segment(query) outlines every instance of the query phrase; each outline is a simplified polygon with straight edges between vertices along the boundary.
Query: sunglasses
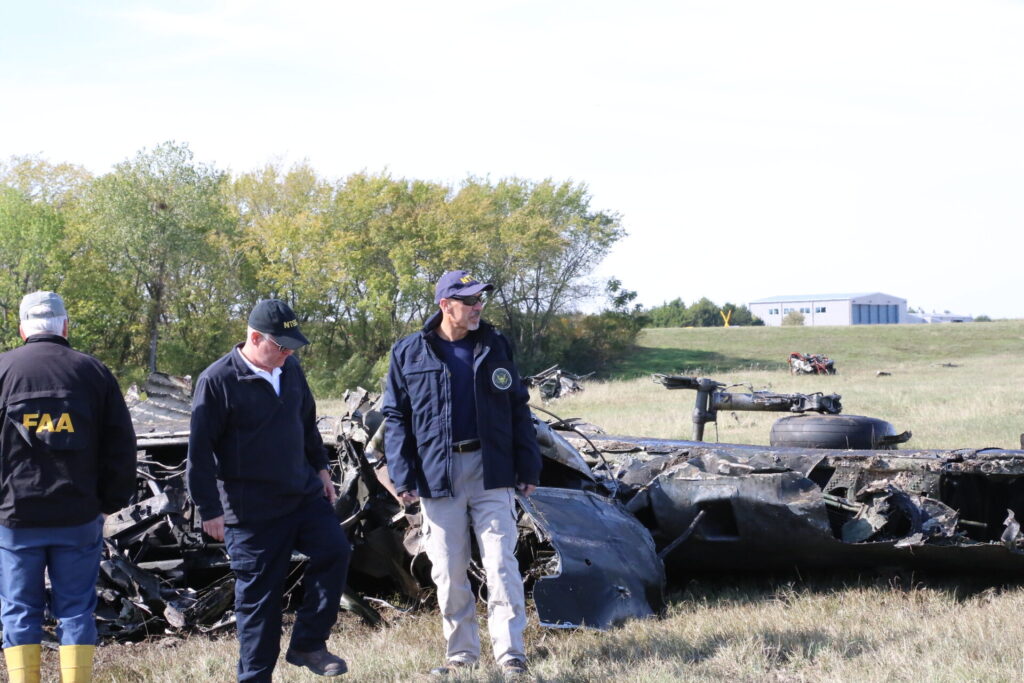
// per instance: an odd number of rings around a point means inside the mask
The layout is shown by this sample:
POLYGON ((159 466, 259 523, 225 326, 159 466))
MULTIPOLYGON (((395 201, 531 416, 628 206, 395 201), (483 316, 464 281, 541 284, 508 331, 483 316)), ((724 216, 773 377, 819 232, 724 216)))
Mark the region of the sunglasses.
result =
POLYGON ((276 346, 280 353, 284 353, 288 352, 292 350, 278 343, 278 342, 268 335, 264 334, 264 339, 268 340, 271 343, 276 346))
POLYGON ((476 295, 472 296, 453 296, 448 298, 454 299, 459 301, 463 304, 467 306, 473 306, 478 303, 485 304, 485 298, 481 295, 476 295))

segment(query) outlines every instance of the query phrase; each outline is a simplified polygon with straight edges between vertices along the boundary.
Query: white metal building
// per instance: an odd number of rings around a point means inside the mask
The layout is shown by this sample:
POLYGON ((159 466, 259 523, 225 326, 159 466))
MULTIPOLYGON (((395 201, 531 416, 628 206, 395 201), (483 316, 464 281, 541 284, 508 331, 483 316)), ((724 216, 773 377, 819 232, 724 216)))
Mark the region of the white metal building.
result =
POLYGON ((908 313, 908 322, 915 323, 954 323, 973 322, 973 317, 969 315, 955 314, 947 312, 941 313, 933 312, 929 313, 908 313))
POLYGON ((786 315, 795 310, 804 315, 804 326, 880 324, 896 324, 909 322, 907 311, 907 300, 878 292, 872 293, 852 293, 782 296, 771 297, 751 302, 749 308, 752 314, 760 318, 769 326, 780 326, 786 315))

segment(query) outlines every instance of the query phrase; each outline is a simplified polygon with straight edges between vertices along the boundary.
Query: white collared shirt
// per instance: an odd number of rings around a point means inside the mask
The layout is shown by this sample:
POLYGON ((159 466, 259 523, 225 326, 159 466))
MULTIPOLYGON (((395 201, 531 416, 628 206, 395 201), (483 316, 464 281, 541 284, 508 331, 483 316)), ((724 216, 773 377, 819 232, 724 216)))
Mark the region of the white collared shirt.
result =
POLYGON ((235 350, 248 367, 258 376, 270 383, 276 395, 280 396, 280 376, 282 372, 282 367, 276 367, 270 372, 260 369, 247 359, 241 352, 241 348, 236 348, 235 350))

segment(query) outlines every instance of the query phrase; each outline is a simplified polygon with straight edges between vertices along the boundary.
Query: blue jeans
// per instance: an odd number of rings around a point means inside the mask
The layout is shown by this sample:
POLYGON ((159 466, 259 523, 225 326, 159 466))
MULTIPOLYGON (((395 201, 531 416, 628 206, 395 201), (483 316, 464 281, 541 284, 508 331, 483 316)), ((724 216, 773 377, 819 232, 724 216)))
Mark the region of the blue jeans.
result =
POLYGON ((11 528, 0 526, 0 621, 3 627, 3 648, 41 643, 42 625, 47 599, 44 582, 44 571, 48 571, 51 585, 50 611, 58 621, 58 635, 61 645, 96 645, 97 635, 94 614, 97 602, 96 588, 102 540, 102 518, 98 516, 93 522, 71 527, 11 528))
POLYGON ((237 632, 240 648, 238 681, 270 681, 280 650, 283 593, 293 549, 309 557, 303 578, 303 602, 297 611, 289 648, 301 652, 310 652, 323 649, 337 617, 341 594, 345 584, 351 551, 351 545, 326 498, 318 497, 305 502, 295 511, 281 517, 248 525, 230 525, 225 528, 225 540, 235 578, 235 607, 237 632))

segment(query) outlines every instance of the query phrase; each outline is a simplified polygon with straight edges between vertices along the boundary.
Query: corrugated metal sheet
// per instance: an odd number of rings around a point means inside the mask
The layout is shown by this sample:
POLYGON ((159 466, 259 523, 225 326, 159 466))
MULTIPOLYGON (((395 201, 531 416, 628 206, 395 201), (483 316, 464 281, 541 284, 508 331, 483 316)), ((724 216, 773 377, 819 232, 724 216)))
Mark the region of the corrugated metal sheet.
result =
POLYGON ((137 387, 132 387, 126 396, 140 448, 145 446, 154 439, 161 443, 177 440, 187 441, 190 424, 192 389, 191 377, 175 377, 162 373, 151 373, 143 388, 147 398, 142 401, 137 387))

